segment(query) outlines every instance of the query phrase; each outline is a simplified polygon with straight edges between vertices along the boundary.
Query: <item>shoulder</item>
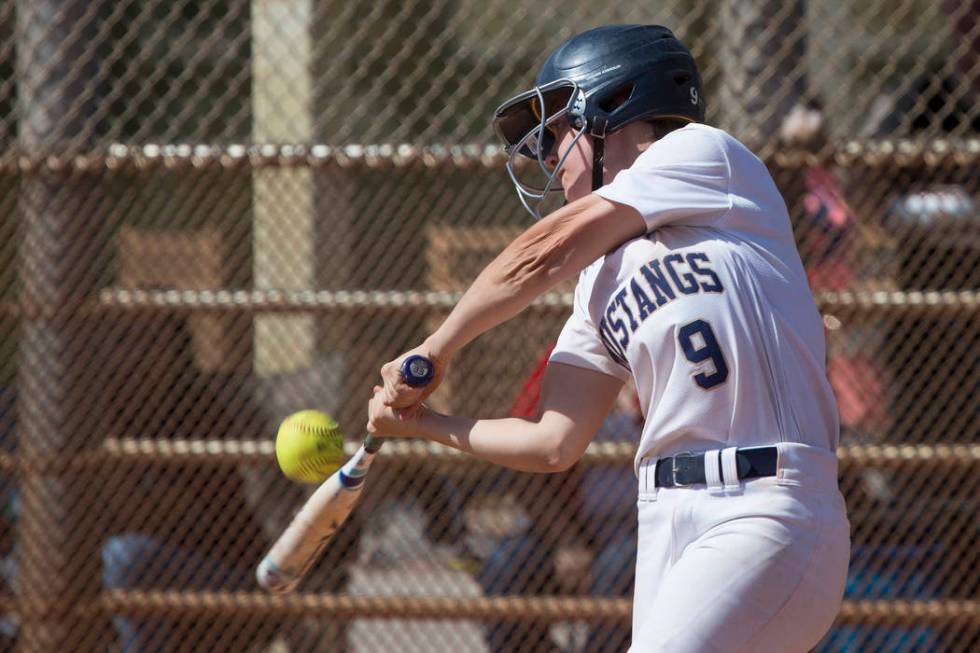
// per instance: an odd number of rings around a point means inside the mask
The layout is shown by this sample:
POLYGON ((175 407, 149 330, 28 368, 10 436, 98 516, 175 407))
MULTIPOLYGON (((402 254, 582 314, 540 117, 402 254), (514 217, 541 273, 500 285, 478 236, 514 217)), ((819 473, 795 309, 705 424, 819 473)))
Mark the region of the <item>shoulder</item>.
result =
POLYGON ((635 165, 639 167, 659 168, 692 163, 727 163, 729 151, 737 147, 743 147, 738 141, 722 130, 703 124, 693 123, 670 133, 653 143, 638 157, 635 165))

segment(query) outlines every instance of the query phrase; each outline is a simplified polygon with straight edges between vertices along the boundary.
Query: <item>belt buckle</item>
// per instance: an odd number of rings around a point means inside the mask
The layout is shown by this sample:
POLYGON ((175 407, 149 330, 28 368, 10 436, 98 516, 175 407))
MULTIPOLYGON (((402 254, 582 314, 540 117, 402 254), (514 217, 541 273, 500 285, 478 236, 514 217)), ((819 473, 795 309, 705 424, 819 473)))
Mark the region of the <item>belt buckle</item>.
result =
POLYGON ((695 484, 693 483, 679 482, 677 474, 679 470, 686 469, 678 462, 682 463, 686 460, 691 460, 699 456, 693 452, 688 451, 678 453, 671 457, 671 473, 674 486, 679 487, 688 487, 695 484))

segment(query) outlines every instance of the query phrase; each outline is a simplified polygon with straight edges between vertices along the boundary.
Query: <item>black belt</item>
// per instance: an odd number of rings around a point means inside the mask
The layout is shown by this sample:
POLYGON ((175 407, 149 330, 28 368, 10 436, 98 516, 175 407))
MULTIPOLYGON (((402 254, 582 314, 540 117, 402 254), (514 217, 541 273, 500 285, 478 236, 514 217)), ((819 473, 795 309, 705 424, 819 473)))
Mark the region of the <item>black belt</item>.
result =
MULTIPOLYGON (((705 471, 705 453, 682 453, 674 456, 659 459, 656 464, 655 475, 655 487, 680 487, 707 483, 705 471)), ((777 474, 777 447, 772 446, 737 450, 735 455, 738 480, 773 476, 777 474)), ((716 462, 718 466, 718 477, 724 481, 719 450, 716 462)))

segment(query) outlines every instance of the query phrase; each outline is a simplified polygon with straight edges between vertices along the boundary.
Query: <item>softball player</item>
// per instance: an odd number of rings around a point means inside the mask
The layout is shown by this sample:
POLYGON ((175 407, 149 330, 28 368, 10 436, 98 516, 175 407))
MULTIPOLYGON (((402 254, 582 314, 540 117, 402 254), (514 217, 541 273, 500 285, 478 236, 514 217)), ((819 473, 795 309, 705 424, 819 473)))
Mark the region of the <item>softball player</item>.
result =
POLYGON ((826 377, 823 329, 793 240, 786 207, 764 165, 731 135, 703 124, 704 102, 698 70, 688 50, 665 27, 629 25, 600 27, 568 39, 545 61, 534 88, 501 105, 494 126, 509 148, 508 170, 526 207, 535 215, 547 194, 562 189, 568 204, 535 223, 483 271, 440 327, 416 350, 437 362, 437 381, 421 393, 399 382, 397 359, 382 368, 384 383, 370 402, 368 430, 388 435, 425 437, 515 469, 542 472, 566 470, 580 458, 627 378, 635 380, 645 420, 636 455, 639 519, 632 648, 634 652, 807 651, 831 626, 842 596, 849 552, 847 518, 837 483, 838 410, 826 377), (573 312, 559 337, 543 381, 540 416, 534 419, 474 419, 436 414, 420 404, 442 376, 453 354, 475 337, 523 310, 541 293, 579 273, 573 312), (536 188, 518 174, 517 157, 524 156, 545 176, 536 188))

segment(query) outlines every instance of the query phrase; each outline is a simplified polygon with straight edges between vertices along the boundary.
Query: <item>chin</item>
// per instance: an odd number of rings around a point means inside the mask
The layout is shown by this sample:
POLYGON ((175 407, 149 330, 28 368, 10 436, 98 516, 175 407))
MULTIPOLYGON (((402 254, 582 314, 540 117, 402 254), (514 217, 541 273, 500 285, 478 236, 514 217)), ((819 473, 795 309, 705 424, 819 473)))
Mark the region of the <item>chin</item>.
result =
POLYGON ((575 182, 571 187, 565 189, 564 193, 568 204, 588 195, 592 192, 591 191, 590 187, 582 183, 575 182))

